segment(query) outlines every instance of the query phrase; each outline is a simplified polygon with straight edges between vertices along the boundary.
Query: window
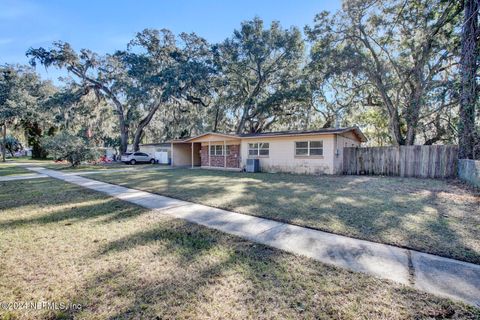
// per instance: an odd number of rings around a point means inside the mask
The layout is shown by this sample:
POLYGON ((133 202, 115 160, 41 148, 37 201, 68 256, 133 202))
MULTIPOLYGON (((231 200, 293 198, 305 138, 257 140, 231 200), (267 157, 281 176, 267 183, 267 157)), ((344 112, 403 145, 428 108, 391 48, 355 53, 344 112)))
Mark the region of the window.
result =
POLYGON ((269 156, 269 143, 249 143, 248 146, 248 155, 251 156, 261 156, 265 157, 269 156))
POLYGON ((300 156, 308 156, 308 146, 309 142, 296 142, 296 150, 295 155, 300 156))
POLYGON ((322 156, 323 154, 323 141, 303 141, 301 142, 295 142, 295 155, 298 156, 322 156))
POLYGON ((323 141, 310 141, 309 144, 309 155, 320 156, 324 155, 323 154, 323 141))
POLYGON ((257 156, 258 154, 258 143, 253 143, 255 144, 249 144, 248 147, 248 152, 249 156, 257 156))
POLYGON ((211 146, 210 147, 210 155, 213 156, 222 156, 223 154, 223 145, 213 145, 211 146))

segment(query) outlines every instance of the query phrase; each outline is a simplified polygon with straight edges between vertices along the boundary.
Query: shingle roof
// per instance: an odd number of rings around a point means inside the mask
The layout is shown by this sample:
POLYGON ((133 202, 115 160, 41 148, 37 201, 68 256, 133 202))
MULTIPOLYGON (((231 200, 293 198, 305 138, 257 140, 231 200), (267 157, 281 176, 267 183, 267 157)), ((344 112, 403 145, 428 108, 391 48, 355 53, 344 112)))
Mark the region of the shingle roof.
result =
POLYGON ((245 137, 255 136, 274 135, 286 135, 305 134, 326 133, 340 133, 345 131, 349 129, 353 129, 354 127, 350 128, 325 128, 314 130, 293 130, 279 131, 269 132, 251 133, 241 134, 238 136, 245 137))
POLYGON ((325 128, 314 130, 304 130, 300 131, 294 130, 280 131, 272 132, 250 133, 237 135, 240 137, 245 138, 256 137, 269 136, 267 137, 276 136, 302 135, 321 134, 336 134, 348 132, 353 131, 357 134, 362 142, 366 142, 367 139, 358 127, 354 126, 355 127, 333 128, 325 128))
POLYGON ((219 135, 231 137, 242 138, 267 137, 281 136, 302 135, 325 134, 338 134, 353 131, 357 134, 359 138, 362 142, 366 142, 368 140, 358 127, 354 126, 355 127, 333 128, 325 128, 314 130, 304 130, 300 131, 294 130, 281 131, 267 132, 256 133, 234 134, 214 132, 209 132, 196 136, 189 138, 184 139, 172 140, 172 142, 186 142, 208 134, 219 135))

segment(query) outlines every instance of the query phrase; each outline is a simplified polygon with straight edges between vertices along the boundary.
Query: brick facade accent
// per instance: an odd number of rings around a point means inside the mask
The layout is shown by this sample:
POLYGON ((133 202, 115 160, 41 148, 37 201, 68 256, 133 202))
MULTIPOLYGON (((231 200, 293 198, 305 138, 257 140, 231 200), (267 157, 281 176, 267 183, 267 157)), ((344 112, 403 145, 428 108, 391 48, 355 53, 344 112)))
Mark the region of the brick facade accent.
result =
MULTIPOLYGON (((230 149, 230 154, 226 158, 226 168, 240 168, 240 145, 228 145, 229 151, 230 149)), ((201 166, 209 166, 209 157, 208 146, 201 146, 200 154, 201 160, 201 166)), ((224 161, 225 159, 223 155, 221 156, 211 156, 210 166, 214 167, 224 167, 224 161)))

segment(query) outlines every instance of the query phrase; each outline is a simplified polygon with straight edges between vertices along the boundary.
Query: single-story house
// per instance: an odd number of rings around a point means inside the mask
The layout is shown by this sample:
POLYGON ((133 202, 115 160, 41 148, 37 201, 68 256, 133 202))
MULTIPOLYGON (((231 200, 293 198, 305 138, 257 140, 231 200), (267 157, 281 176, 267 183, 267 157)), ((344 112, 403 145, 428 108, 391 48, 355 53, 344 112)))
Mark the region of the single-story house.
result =
POLYGON ((286 172, 312 174, 341 174, 343 163, 343 147, 357 147, 368 140, 358 127, 329 128, 306 131, 286 131, 245 134, 232 134, 209 132, 190 138, 171 141, 171 165, 177 167, 198 167, 212 169, 235 170, 242 170, 246 167, 247 159, 259 159, 261 172, 286 172))

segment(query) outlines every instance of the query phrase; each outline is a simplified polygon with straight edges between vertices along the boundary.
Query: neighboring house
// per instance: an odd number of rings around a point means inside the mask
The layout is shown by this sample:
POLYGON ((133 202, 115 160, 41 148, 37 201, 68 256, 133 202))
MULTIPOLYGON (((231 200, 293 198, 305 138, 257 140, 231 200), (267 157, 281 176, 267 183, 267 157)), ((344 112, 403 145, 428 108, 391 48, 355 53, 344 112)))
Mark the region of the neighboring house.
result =
POLYGON ((258 158, 260 162, 260 170, 266 172, 287 172, 313 174, 334 174, 341 173, 343 163, 343 147, 359 146, 367 140, 358 127, 350 127, 348 128, 330 128, 308 131, 292 131, 270 132, 250 134, 227 134, 210 132, 190 138, 171 141, 171 148, 172 166, 183 166, 230 170, 243 170, 246 165, 247 159, 258 158))

